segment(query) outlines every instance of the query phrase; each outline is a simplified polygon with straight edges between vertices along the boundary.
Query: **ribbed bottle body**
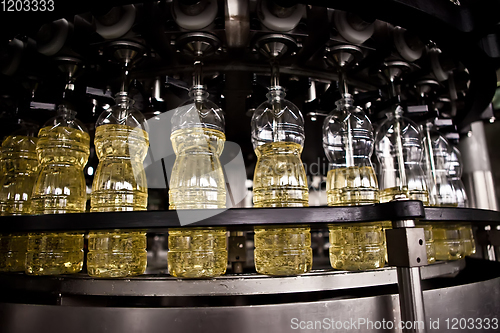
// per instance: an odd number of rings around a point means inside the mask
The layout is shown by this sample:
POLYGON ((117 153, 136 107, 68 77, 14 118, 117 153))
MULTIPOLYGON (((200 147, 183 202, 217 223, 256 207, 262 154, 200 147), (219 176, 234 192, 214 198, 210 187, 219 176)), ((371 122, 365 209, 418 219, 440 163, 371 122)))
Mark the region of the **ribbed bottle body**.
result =
MULTIPOLYGON (((117 124, 106 124, 97 127, 94 141, 99 162, 94 178, 91 197, 91 212, 109 212, 146 210, 148 197, 146 176, 143 164, 149 145, 148 133, 140 128, 117 124)), ((147 266, 146 237, 146 232, 130 230, 103 230, 89 232, 89 251, 87 257, 87 268, 89 276, 106 278, 111 277, 123 277, 143 274, 147 266)))
MULTIPOLYGON (((86 187, 83 169, 88 159, 90 139, 88 134, 80 129, 63 126, 46 126, 39 131, 39 138, 36 149, 38 157, 40 170, 33 189, 32 202, 32 214, 52 214, 81 213, 85 212, 86 198, 86 187)), ((29 233, 28 250, 26 261, 26 273, 36 275, 68 274, 79 272, 83 265, 83 233, 76 232, 72 233, 29 233)))
MULTIPOLYGON (((343 223, 329 226, 330 236, 330 261, 333 268, 341 270, 364 270, 384 267, 385 259, 385 245, 382 224, 378 222, 367 224, 357 224, 343 223)), ((349 206, 379 203, 378 187, 374 169, 370 166, 333 169, 329 171, 327 179, 327 197, 329 206, 349 206)))
MULTIPOLYGON (((176 157, 170 180, 169 199, 169 209, 214 209, 226 207, 226 190, 223 170, 219 158, 224 146, 225 136, 223 132, 214 129, 199 127, 177 129, 172 133, 171 138, 176 157)), ((169 229, 168 244, 169 242, 168 263, 169 274, 177 277, 188 278, 208 278, 222 275, 226 272, 227 264, 226 228, 210 228, 204 229, 190 228, 169 229)))
MULTIPOLYGON (((26 215, 31 213, 31 197, 33 188, 36 178, 38 166, 38 162, 36 154, 36 148, 37 138, 31 136, 21 135, 13 135, 8 137, 3 141, 1 150, 2 168, 0 183, 0 215, 4 216, 21 215, 26 215)), ((0 271, 8 271, 13 272, 20 271, 24 271, 28 236, 23 233, 11 233, 9 234, 0 234, 0 271)))
MULTIPOLYGON (((308 207, 308 191, 306 175, 300 156, 302 149, 301 144, 290 142, 270 142, 257 147, 256 152, 258 159, 254 175, 253 202, 255 207, 308 207)), ((258 273, 280 276, 301 274, 309 271, 312 266, 312 254, 310 228, 298 226, 286 226, 282 227, 255 227, 255 266, 258 273)))

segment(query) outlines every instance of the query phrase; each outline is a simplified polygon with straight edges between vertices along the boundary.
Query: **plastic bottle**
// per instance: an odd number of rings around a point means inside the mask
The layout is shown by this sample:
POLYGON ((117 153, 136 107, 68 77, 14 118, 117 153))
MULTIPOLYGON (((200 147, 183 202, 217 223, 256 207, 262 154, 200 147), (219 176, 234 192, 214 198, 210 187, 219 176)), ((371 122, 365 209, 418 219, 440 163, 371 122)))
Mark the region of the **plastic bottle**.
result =
MULTIPOLYGON (((116 105, 101 114, 96 123, 95 145, 99 163, 94 178, 91 197, 91 212, 112 212, 146 210, 148 197, 147 184, 143 161, 146 156, 149 144, 147 124, 142 113, 133 107, 134 101, 128 97, 126 93, 120 93, 115 97, 116 105)), ((146 233, 138 230, 104 230, 89 232, 87 263, 87 270, 89 275, 95 277, 123 277, 143 274, 147 266, 146 233)))
MULTIPOLYGON (((429 188, 429 205, 440 207, 458 207, 458 202, 454 186, 449 177, 450 166, 449 165, 452 148, 446 138, 434 129, 431 122, 427 122, 423 127, 424 139, 425 157, 424 170, 426 174, 429 188)), ((461 237, 458 224, 451 224, 448 222, 432 223, 434 242, 437 260, 454 260, 463 258, 464 254, 464 243, 461 237)))
MULTIPOLYGON (((70 109, 65 105, 60 105, 58 109, 58 115, 47 122, 38 134, 39 139, 36 148, 40 171, 33 188, 32 203, 32 214, 54 214, 77 213, 85 212, 86 198, 86 187, 83 169, 89 157, 89 150, 90 138, 85 126, 75 118, 76 112, 70 109)), ((84 236, 82 232, 45 232, 43 233, 30 233, 28 240, 28 250, 26 262, 26 274, 37 275, 67 274, 79 272, 83 265, 83 248, 84 236)), ((71 223, 70 217, 67 223, 71 223)))
MULTIPOLYGON (((177 109, 172 118, 172 127, 171 140, 176 157, 169 185, 169 209, 205 209, 226 208, 226 192, 224 174, 219 158, 223 150, 225 141, 224 126, 224 117, 221 109, 208 99, 208 94, 205 86, 196 85, 191 88, 189 95, 191 99, 177 109)), ((226 228, 177 228, 169 229, 168 243, 169 247, 168 258, 168 266, 169 274, 177 277, 190 278, 205 278, 223 275, 227 267, 226 228)))
POLYGON ((454 187, 449 175, 450 169, 450 156, 452 148, 447 139, 440 133, 433 129, 432 123, 428 122, 423 127, 424 157, 424 170, 427 178, 427 182, 429 190, 429 206, 437 206, 458 207, 458 202, 454 187))
POLYGON ((381 167, 379 180, 380 194, 380 202, 388 202, 393 200, 399 195, 404 195, 411 200, 421 200, 426 206, 429 201, 429 196, 424 172, 422 168, 423 148, 422 137, 417 125, 410 120, 403 117, 403 109, 398 105, 393 112, 389 113, 387 118, 380 126, 376 134, 375 147, 375 152, 381 167))
MULTIPOLYGON (((257 108, 252 117, 252 142, 258 159, 255 170, 253 184, 253 202, 255 207, 308 207, 308 189, 305 171, 300 157, 304 142, 304 126, 302 114, 296 106, 285 98, 285 93, 282 87, 277 85, 269 88, 268 99, 257 108)), ((258 272, 263 274, 281 276, 302 274, 308 272, 312 266, 311 236, 309 226, 293 226, 276 227, 255 227, 255 267, 258 272)))
POLYGON ((452 146, 450 152, 448 156, 448 163, 449 169, 448 173, 449 179, 455 191, 457 207, 468 207, 468 200, 464 185, 461 179, 463 170, 462 163, 461 154, 456 146, 452 146))
MULTIPOLYGON (((17 131, 5 139, 2 144, 1 151, 2 169, 0 181, 0 213, 2 216, 23 215, 31 214, 31 199, 32 191, 36 178, 38 166, 38 161, 36 155, 36 147, 37 141, 35 128, 26 124, 22 124, 23 128, 17 131)), ((24 271, 28 238, 27 234, 21 233, 12 233, 10 234, 0 234, 0 271, 24 271)))
MULTIPOLYGON (((449 158, 449 179, 454 187, 457 200, 457 207, 468 207, 468 200, 464 185, 461 179, 462 173, 462 163, 461 154, 457 147, 453 145, 449 158)), ((471 223, 461 223, 459 226, 459 231, 464 244, 464 256, 470 256, 476 253, 476 249, 474 235, 471 223)))
MULTIPOLYGON (((407 118, 403 117, 403 110, 401 106, 396 105, 393 111, 388 114, 388 118, 381 124, 377 132, 375 142, 375 152, 380 165, 379 175, 380 201, 382 203, 391 201, 402 195, 411 200, 421 200, 425 206, 429 204, 429 196, 428 189, 424 172, 422 168, 423 162, 423 144, 422 135, 417 125, 407 118)), ((428 263, 435 263, 435 250, 432 226, 428 224, 424 226, 418 223, 417 227, 423 227, 425 236, 428 263)))
MULTIPOLYGON (((337 107, 325 120, 323 126, 323 145, 326 155, 330 162, 330 168, 327 179, 327 197, 329 206, 350 206, 379 203, 379 192, 377 180, 371 161, 374 137, 371 123, 361 108, 354 106, 352 96, 346 93, 341 100, 336 102, 337 107)), ((330 261, 333 268, 344 270, 358 270, 373 269, 383 267, 385 262, 385 251, 382 224, 378 223, 354 224, 344 223, 329 226, 330 234, 330 261)))

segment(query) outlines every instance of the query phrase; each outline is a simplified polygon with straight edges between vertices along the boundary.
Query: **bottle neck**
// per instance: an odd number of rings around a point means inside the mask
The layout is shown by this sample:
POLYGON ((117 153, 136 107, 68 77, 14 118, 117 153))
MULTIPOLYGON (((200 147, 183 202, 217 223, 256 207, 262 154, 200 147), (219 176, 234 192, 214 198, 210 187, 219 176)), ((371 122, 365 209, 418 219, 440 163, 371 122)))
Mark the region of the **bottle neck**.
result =
POLYGON ((284 88, 280 86, 273 86, 268 88, 269 91, 266 95, 267 98, 270 103, 281 102, 281 100, 285 99, 286 94, 284 88))
POLYGON ((119 92, 115 97, 115 101, 116 105, 113 109, 113 113, 120 123, 125 121, 125 119, 129 116, 131 108, 132 108, 135 102, 133 99, 129 98, 127 93, 125 92, 119 92))
POLYGON ((190 90, 188 94, 190 98, 197 102, 207 100, 209 95, 207 91, 207 87, 204 85, 195 85, 190 88, 190 90))
POLYGON ((341 110, 346 111, 353 107, 354 107, 354 100, 350 94, 344 94, 343 97, 335 102, 336 105, 338 110, 341 110))
POLYGON ((404 111, 402 107, 399 105, 398 104, 394 111, 394 117, 399 120, 402 118, 403 118, 404 111))
POLYGON ((62 104, 61 106, 60 104, 57 111, 58 115, 62 116, 64 119, 69 120, 73 120, 76 118, 77 112, 68 108, 66 105, 62 104))
POLYGON ((135 103, 135 102, 133 99, 129 98, 127 93, 125 92, 121 92, 117 94, 116 93, 115 100, 116 105, 120 107, 120 108, 127 109, 131 108, 135 103))

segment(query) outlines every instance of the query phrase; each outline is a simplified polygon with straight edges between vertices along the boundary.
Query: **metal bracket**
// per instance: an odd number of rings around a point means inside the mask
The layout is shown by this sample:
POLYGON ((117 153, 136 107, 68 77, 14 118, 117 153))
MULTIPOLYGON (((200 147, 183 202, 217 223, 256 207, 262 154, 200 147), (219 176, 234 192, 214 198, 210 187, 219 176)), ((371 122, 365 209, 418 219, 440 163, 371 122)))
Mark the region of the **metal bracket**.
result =
POLYGON ((423 228, 398 228, 394 229, 386 229, 386 237, 388 256, 388 261, 390 266, 405 267, 414 267, 423 266, 428 264, 426 250, 425 236, 423 228))
POLYGON ((496 246, 500 246, 500 230, 499 230, 494 227, 488 232, 488 238, 491 245, 496 246))
POLYGON ((233 273, 243 273, 244 264, 246 261, 246 240, 245 233, 241 231, 236 232, 230 232, 230 236, 228 238, 228 260, 231 264, 233 273))
MULTIPOLYGON (((404 322, 423 322, 425 327, 418 327, 404 328, 403 333, 426 333, 426 320, 424 303, 421 282, 420 266, 427 264, 427 258, 425 242, 425 237, 423 228, 415 228, 415 220, 407 219, 409 220, 392 220, 393 230, 386 230, 386 240, 389 264, 397 266, 399 297, 401 317, 404 322)), ((396 198, 396 200, 404 200, 404 198, 396 198)))

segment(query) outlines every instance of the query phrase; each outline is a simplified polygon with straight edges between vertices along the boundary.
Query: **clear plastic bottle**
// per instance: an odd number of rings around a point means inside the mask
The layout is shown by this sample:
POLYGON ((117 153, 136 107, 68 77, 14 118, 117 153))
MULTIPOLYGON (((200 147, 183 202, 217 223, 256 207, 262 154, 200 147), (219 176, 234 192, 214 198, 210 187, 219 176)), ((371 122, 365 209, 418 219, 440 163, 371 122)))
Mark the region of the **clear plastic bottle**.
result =
MULTIPOLYGON (((126 93, 118 93, 115 99, 116 105, 101 114, 96 123, 95 145, 99 163, 94 178, 91 197, 91 212, 110 212, 146 210, 148 197, 147 184, 143 161, 146 156, 149 145, 147 122, 141 112, 133 107, 134 101, 128 97, 126 93)), ((104 230, 89 232, 88 244, 87 267, 88 274, 93 277, 123 277, 143 274, 147 266, 146 233, 138 230, 104 230)))
MULTIPOLYGON (((457 207, 468 207, 468 200, 464 185, 461 179, 462 173, 462 163, 461 154, 457 147, 453 145, 449 158, 449 175, 451 183, 454 187, 457 200, 457 207)), ((461 223, 459 226, 460 235, 464 243, 464 256, 470 256, 476 253, 476 249, 474 235, 471 223, 461 223)))
MULTIPOLYGON (((224 174, 219 159, 224 147, 225 138, 224 129, 224 117, 221 109, 208 99, 208 94, 204 85, 194 85, 189 92, 190 100, 179 107, 172 117, 172 128, 171 141, 176 155, 176 159, 172 172, 169 187, 169 209, 207 209, 226 208, 226 191, 224 174)), ((227 257, 226 228, 177 228, 169 229, 169 235, 168 270, 170 275, 186 278, 205 278, 223 275, 227 267, 227 257)))
MULTIPOLYGON (((346 93, 343 98, 336 102, 337 107, 325 120, 323 126, 323 146, 331 167, 327 179, 327 198, 329 206, 349 206, 379 203, 379 192, 377 180, 371 161, 374 137, 371 123, 361 108, 354 106, 352 97, 346 93)), ((385 258, 384 237, 381 223, 355 224, 344 223, 329 226, 330 234, 330 261, 333 268, 344 270, 362 270, 379 268, 384 266, 385 258)))
POLYGON ((461 179, 462 175, 462 161, 460 152, 456 146, 452 146, 451 150, 448 156, 448 163, 449 169, 448 173, 449 179, 455 191, 456 201, 458 207, 468 207, 468 200, 464 185, 461 179))
MULTIPOLYGON (((285 93, 282 87, 278 86, 269 87, 268 100, 257 108, 252 117, 252 142, 258 159, 255 170, 253 184, 253 202, 255 207, 303 207, 308 206, 308 189, 305 171, 300 156, 303 148, 304 138, 304 124, 301 112, 294 104, 285 99, 285 93)), ((282 226, 278 227, 255 227, 255 266, 258 273, 281 276, 302 274, 308 272, 312 266, 312 256, 310 228, 303 226, 282 226)))
MULTIPOLYGON (((421 200, 425 206, 429 204, 429 196, 428 189, 424 172, 422 168, 423 160, 423 144, 422 135, 417 125, 407 118, 403 117, 403 110, 401 106, 396 105, 393 111, 388 114, 388 118, 381 124, 377 132, 375 142, 375 152, 380 165, 379 175, 380 201, 382 203, 394 200, 396 196, 403 195, 411 200, 421 200)), ((428 263, 435 263, 435 250, 432 226, 429 224, 424 225, 420 224, 416 226, 424 228, 428 263)))
POLYGON ((426 205, 429 201, 429 196, 424 172, 422 168, 423 148, 422 137, 417 125, 407 118, 403 117, 403 109, 398 105, 393 112, 389 113, 387 118, 380 126, 376 134, 375 147, 375 152, 380 164, 380 175, 378 180, 380 189, 380 202, 388 202, 394 200, 397 195, 404 195, 411 200, 420 200, 426 205))
MULTIPOLYGON (((83 169, 89 157, 90 138, 85 126, 75 118, 76 112, 70 109, 65 105, 60 105, 58 109, 58 115, 47 122, 40 131, 36 149, 40 168, 33 190, 32 201, 32 214, 54 214, 77 213, 85 212, 86 198, 86 187, 83 169)), ((26 274, 38 275, 68 274, 79 272, 83 265, 83 252, 84 234, 80 232, 61 232, 47 233, 30 233, 28 239, 28 249, 26 261, 26 274)), ((69 224, 71 219, 67 219, 69 224)))
POLYGON ((458 202, 454 187, 449 175, 450 169, 450 156, 452 148, 447 139, 440 133, 433 129, 432 123, 428 122, 423 126, 424 160, 424 169, 427 179, 429 194, 429 206, 439 206, 458 207, 458 202))
MULTIPOLYGON (((422 127, 424 135, 424 170, 426 174, 429 191, 429 205, 440 207, 458 207, 458 202, 454 186, 450 179, 450 156, 452 148, 447 139, 440 133, 433 129, 432 123, 428 122, 422 127)), ((434 242, 437 260, 454 260, 463 258, 465 249, 464 244, 459 231, 459 224, 452 224, 444 222, 436 223, 431 222, 433 230, 434 242)))
MULTIPOLYGON (((32 191, 36 178, 38 166, 38 161, 36 155, 36 147, 37 141, 35 128, 26 124, 21 124, 22 128, 6 138, 3 142, 1 149, 2 170, 0 181, 0 215, 4 216, 13 215, 26 215, 31 213, 31 199, 32 191)), ((0 271, 24 271, 28 238, 27 234, 19 233, 12 233, 10 234, 0 234, 0 271)))

